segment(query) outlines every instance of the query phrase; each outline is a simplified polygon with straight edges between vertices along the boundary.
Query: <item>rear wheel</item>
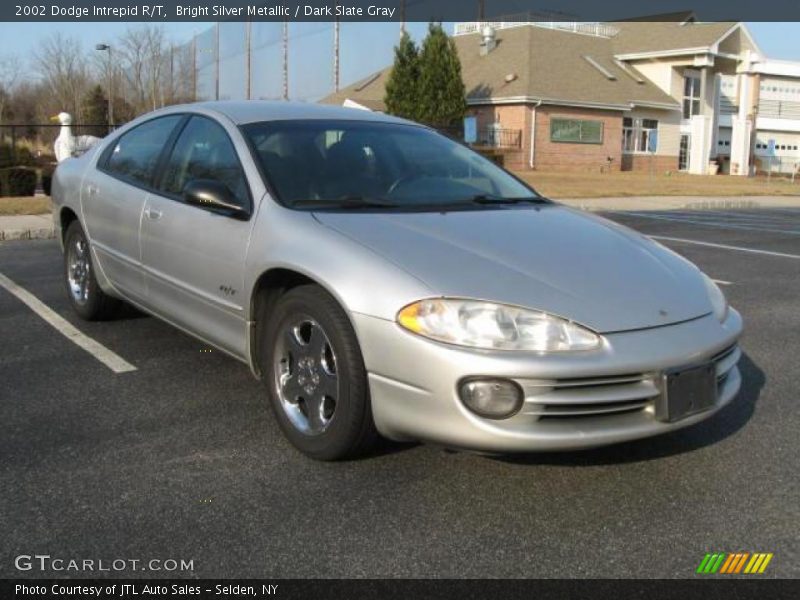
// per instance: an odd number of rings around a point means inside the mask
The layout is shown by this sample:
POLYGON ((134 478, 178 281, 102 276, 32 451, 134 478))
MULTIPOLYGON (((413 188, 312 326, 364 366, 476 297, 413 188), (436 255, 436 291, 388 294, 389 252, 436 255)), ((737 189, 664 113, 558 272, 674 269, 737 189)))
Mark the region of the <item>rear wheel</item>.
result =
POLYGON ((120 301, 104 293, 97 282, 89 244, 79 222, 75 220, 68 226, 65 236, 64 269, 64 278, 69 300, 76 313, 85 320, 99 320, 111 318, 117 313, 121 305, 120 301))
POLYGON ((270 314, 259 316, 265 324, 260 337, 259 354, 271 404, 284 435, 303 453, 320 460, 333 460, 351 458, 369 452, 377 438, 372 416, 365 368, 355 334, 345 312, 325 290, 315 285, 303 285, 288 292, 279 298, 270 314))

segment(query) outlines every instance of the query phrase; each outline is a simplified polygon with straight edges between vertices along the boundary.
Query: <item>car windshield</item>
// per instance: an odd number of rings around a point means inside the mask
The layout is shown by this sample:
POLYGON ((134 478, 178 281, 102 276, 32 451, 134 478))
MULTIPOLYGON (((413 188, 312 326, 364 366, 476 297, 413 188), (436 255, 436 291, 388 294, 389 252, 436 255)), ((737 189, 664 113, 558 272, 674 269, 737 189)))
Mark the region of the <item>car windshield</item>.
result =
POLYGON ((422 126, 376 122, 336 120, 301 120, 251 123, 242 128, 249 140, 268 180, 281 202, 290 208, 323 209, 384 209, 439 210, 446 207, 486 207, 495 204, 546 202, 531 189, 484 157, 457 142, 422 126))

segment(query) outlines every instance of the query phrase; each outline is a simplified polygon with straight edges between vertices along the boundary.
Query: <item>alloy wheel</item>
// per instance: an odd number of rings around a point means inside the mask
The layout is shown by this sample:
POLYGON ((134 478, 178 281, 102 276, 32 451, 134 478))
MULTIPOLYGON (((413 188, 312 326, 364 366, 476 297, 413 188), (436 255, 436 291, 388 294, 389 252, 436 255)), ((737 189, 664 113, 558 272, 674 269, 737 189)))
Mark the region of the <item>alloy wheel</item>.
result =
POLYGON ((72 297, 75 302, 81 305, 85 305, 89 298, 91 263, 88 244, 82 235, 75 235, 68 249, 67 270, 67 277, 69 290, 72 297))
POLYGON ((281 406, 294 427, 304 434, 314 436, 326 431, 334 417, 339 396, 339 384, 335 354, 327 335, 319 323, 307 316, 289 321, 280 332, 276 344, 274 372, 276 387, 281 406))

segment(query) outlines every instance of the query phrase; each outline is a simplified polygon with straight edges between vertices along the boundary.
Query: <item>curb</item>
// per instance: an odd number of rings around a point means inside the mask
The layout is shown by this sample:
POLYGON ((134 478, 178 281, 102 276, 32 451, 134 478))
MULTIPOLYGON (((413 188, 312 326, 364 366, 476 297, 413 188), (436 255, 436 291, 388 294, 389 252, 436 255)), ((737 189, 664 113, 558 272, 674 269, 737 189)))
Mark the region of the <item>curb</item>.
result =
POLYGON ((24 240, 47 239, 55 239, 55 232, 54 228, 35 228, 33 229, 18 229, 0 230, 0 241, 24 240))

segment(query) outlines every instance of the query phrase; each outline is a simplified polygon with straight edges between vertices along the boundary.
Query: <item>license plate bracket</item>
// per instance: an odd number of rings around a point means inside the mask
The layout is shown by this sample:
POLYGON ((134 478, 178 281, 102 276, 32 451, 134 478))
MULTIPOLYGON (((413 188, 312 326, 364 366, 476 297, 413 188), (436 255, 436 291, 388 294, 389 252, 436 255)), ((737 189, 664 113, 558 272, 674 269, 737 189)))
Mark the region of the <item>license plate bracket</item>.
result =
POLYGON ((712 408, 717 400, 717 392, 716 369, 714 364, 710 362, 694 366, 671 369, 664 372, 662 378, 662 393, 656 405, 656 418, 662 421, 673 422, 712 408))

